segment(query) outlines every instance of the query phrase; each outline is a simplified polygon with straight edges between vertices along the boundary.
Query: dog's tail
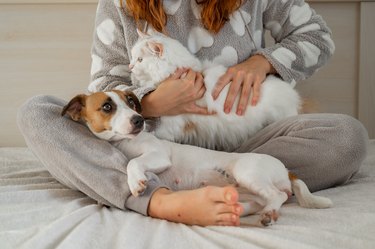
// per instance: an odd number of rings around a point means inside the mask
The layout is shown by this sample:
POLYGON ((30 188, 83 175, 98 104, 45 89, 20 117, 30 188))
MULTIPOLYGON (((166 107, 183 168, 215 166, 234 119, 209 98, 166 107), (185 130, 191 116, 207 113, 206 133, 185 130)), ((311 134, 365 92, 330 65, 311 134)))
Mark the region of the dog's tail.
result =
POLYGON ((294 175, 290 173, 289 174, 289 178, 292 184, 292 190, 295 195, 300 206, 307 208, 328 208, 333 206, 333 204, 331 200, 325 197, 317 196, 312 194, 309 190, 307 186, 303 181, 299 179, 294 175))

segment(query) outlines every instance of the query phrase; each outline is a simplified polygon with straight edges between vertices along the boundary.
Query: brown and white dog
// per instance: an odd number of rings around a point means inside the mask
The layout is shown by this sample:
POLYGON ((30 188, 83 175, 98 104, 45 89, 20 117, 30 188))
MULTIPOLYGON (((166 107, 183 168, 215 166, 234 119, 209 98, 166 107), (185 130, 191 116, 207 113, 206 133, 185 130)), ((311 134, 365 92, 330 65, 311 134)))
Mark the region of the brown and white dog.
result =
POLYGON ((114 144, 130 160, 127 166, 128 183, 131 193, 135 196, 141 195, 147 186, 146 172, 156 173, 162 181, 173 190, 192 189, 207 185, 215 185, 222 186, 226 184, 234 184, 243 190, 245 189, 250 199, 243 203, 245 210, 243 215, 260 214, 259 225, 268 225, 276 221, 280 207, 293 192, 301 206, 311 208, 328 208, 333 204, 328 198, 312 195, 303 181, 290 174, 281 161, 269 155, 252 153, 231 153, 215 151, 193 146, 174 143, 156 138, 153 134, 144 131, 145 121, 140 114, 141 106, 137 98, 133 93, 114 90, 106 92, 97 92, 90 95, 81 94, 73 98, 62 110, 62 115, 68 114, 75 121, 83 120, 91 131, 98 137, 114 144))

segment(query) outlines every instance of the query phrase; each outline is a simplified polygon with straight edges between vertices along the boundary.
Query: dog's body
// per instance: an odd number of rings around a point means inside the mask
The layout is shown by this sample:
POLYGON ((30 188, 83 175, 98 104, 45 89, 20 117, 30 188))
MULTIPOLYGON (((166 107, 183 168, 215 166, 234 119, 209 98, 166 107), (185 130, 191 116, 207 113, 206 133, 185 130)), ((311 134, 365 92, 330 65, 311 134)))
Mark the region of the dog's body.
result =
POLYGON ((239 98, 237 98, 230 113, 226 114, 223 110, 224 103, 229 89, 229 84, 224 88, 215 101, 211 94, 219 78, 228 70, 222 65, 211 62, 201 62, 194 56, 177 40, 158 34, 154 34, 150 36, 142 36, 132 49, 132 58, 130 66, 132 73, 132 83, 144 87, 157 87, 161 82, 174 73, 177 68, 191 68, 195 71, 202 72, 206 89, 204 96, 196 102, 199 106, 206 107, 209 111, 213 111, 218 114, 211 116, 188 114, 161 117, 160 122, 156 128, 155 135, 160 138, 185 144, 191 144, 206 148, 232 151, 259 130, 269 124, 290 116, 297 115, 301 105, 300 97, 291 85, 274 76, 268 76, 261 86, 259 103, 255 106, 248 106, 243 116, 238 116, 235 112, 239 98))
POLYGON ((207 185, 220 185, 235 184, 244 189, 251 195, 251 205, 245 205, 246 209, 244 215, 258 213, 262 216, 258 222, 262 225, 268 225, 277 219, 279 207, 287 200, 289 195, 294 192, 301 206, 313 208, 326 208, 332 205, 329 199, 312 195, 302 181, 290 175, 282 162, 268 155, 249 153, 231 153, 215 151, 189 145, 184 145, 158 139, 152 134, 143 131, 144 127, 144 119, 139 115, 141 107, 135 95, 129 92, 113 91, 109 92, 100 92, 89 95, 79 95, 74 98, 63 108, 62 115, 68 113, 73 120, 83 120, 94 134, 100 138, 110 141, 122 151, 130 161, 127 166, 128 182, 132 194, 136 196, 142 193, 147 186, 146 172, 152 172, 159 175, 160 179, 174 190, 192 189, 207 185))

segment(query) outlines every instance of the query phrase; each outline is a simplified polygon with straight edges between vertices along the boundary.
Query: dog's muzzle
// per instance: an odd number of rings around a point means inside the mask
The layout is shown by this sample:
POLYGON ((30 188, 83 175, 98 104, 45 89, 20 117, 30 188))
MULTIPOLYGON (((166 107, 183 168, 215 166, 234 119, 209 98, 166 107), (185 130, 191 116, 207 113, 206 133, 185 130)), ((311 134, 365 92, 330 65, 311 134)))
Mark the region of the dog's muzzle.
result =
POLYGON ((144 118, 142 116, 138 115, 135 115, 131 117, 130 122, 133 128, 131 133, 133 134, 137 134, 143 130, 144 126, 144 118))

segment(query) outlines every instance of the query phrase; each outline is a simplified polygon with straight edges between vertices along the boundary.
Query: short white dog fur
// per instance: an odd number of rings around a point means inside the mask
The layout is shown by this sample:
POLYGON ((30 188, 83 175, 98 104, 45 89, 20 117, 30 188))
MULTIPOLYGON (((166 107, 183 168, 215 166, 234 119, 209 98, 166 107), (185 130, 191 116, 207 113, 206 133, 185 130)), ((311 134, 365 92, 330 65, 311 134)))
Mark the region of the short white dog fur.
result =
POLYGON ((159 33, 148 35, 139 32, 140 38, 131 50, 132 57, 130 66, 133 84, 146 87, 156 87, 179 68, 190 68, 203 74, 206 91, 204 97, 197 102, 197 104, 217 113, 217 115, 207 116, 188 114, 161 117, 160 122, 156 128, 155 133, 157 137, 185 144, 192 144, 207 148, 220 150, 231 151, 238 147, 242 142, 267 125, 281 119, 298 114, 301 103, 299 95, 289 84, 274 76, 268 76, 261 86, 260 99, 256 106, 248 106, 243 116, 238 116, 235 112, 239 97, 234 104, 232 110, 229 114, 225 114, 223 109, 229 86, 225 87, 215 101, 212 96, 212 91, 218 80, 228 70, 224 66, 207 61, 202 62, 193 55, 178 41, 159 33))
POLYGON ((282 162, 272 156, 252 153, 230 153, 211 150, 189 145, 178 144, 165 140, 160 140, 150 133, 144 132, 144 118, 140 115, 141 109, 139 101, 133 93, 115 90, 108 92, 99 92, 88 95, 81 94, 76 96, 63 108, 62 115, 68 114, 75 121, 83 120, 92 132, 98 137, 111 142, 121 150, 130 161, 127 166, 128 184, 133 195, 137 196, 142 193, 147 186, 146 172, 152 172, 158 174, 161 180, 173 190, 192 189, 207 185, 215 185, 220 186, 230 184, 238 185, 241 189, 246 191, 250 199, 244 200, 245 215, 258 213, 260 217, 255 225, 268 225, 276 221, 279 209, 291 193, 295 193, 298 201, 301 206, 312 208, 328 208, 333 204, 329 199, 311 194, 304 182, 289 174, 282 162))

